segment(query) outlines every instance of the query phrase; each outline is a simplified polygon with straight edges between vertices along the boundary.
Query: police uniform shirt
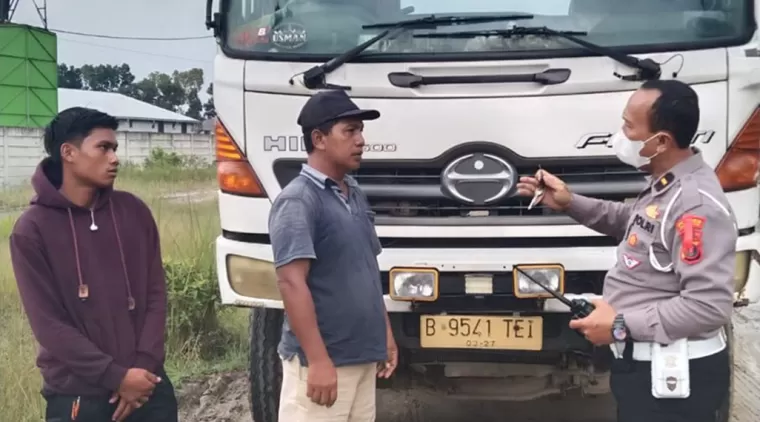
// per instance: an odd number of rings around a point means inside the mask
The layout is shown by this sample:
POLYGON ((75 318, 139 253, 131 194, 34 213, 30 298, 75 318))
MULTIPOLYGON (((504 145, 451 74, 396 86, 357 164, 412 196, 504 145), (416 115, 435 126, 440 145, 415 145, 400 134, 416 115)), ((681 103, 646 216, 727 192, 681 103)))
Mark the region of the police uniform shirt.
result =
POLYGON ((617 264, 606 274, 602 296, 619 313, 623 314, 634 341, 668 343, 681 338, 699 339, 713 337, 729 321, 733 306, 735 250, 738 233, 734 215, 714 171, 704 161, 701 153, 695 149, 695 154, 672 168, 669 172, 655 180, 639 195, 634 203, 625 204, 574 195, 567 213, 581 223, 601 233, 622 239, 616 251, 617 264))

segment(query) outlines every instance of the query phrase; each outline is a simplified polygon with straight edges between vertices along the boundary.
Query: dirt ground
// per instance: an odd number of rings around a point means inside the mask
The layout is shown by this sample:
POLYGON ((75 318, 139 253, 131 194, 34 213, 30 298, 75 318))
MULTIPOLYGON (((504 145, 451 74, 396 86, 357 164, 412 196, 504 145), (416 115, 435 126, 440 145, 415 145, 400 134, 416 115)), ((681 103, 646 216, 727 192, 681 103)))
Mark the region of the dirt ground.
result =
MULTIPOLYGON (((420 422, 427 421, 452 422, 466 420, 478 420, 483 422, 504 420, 508 414, 509 420, 519 422, 571 422, 575 421, 594 422, 605 422, 612 421, 606 416, 614 414, 614 404, 611 400, 597 399, 558 400, 546 399, 529 403, 487 403, 482 407, 477 403, 465 402, 393 392, 382 391, 377 399, 381 409, 378 415, 378 422, 420 422)), ((247 377, 245 372, 214 375, 206 379, 185 384, 180 392, 181 422, 252 422, 249 411, 247 377)), ((737 310, 734 317, 736 346, 735 353, 735 389, 732 422, 756 422, 760 420, 760 323, 760 304, 737 310)))

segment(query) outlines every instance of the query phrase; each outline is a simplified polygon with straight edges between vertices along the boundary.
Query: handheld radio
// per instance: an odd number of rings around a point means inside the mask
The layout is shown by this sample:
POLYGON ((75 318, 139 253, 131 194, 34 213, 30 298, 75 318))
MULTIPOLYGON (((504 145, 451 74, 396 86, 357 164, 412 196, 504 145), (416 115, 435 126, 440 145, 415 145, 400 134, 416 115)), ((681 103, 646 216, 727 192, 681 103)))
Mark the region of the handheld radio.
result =
POLYGON ((518 267, 515 267, 515 269, 534 283, 538 285, 558 300, 570 308, 573 319, 581 319, 586 317, 592 313, 595 309, 594 305, 587 300, 583 299, 570 299, 550 288, 532 277, 518 267))

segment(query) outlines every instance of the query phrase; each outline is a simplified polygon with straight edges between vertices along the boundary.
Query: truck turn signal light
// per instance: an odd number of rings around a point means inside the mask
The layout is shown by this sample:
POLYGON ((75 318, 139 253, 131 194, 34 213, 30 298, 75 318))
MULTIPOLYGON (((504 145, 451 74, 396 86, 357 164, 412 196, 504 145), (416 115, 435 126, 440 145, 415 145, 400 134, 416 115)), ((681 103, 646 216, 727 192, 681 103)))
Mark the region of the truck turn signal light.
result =
POLYGON ((760 169, 760 107, 757 107, 734 139, 726 153, 716 168, 716 173, 725 192, 729 192, 747 189, 757 186, 760 169))
POLYGON ((218 117, 217 116, 215 128, 216 157, 217 167, 217 176, 219 187, 222 192, 234 195, 253 197, 266 197, 266 194, 258 178, 248 160, 233 139, 218 117))

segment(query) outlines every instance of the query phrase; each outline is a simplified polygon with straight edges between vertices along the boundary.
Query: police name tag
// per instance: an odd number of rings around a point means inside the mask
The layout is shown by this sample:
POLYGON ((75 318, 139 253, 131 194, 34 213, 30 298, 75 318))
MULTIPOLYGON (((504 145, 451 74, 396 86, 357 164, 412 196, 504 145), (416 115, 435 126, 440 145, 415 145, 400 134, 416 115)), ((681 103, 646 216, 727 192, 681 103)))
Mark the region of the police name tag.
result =
POLYGON ((690 397, 690 381, 688 347, 688 339, 681 339, 669 345, 661 345, 657 343, 652 344, 651 374, 652 382, 652 394, 655 398, 662 399, 684 399, 690 397))

